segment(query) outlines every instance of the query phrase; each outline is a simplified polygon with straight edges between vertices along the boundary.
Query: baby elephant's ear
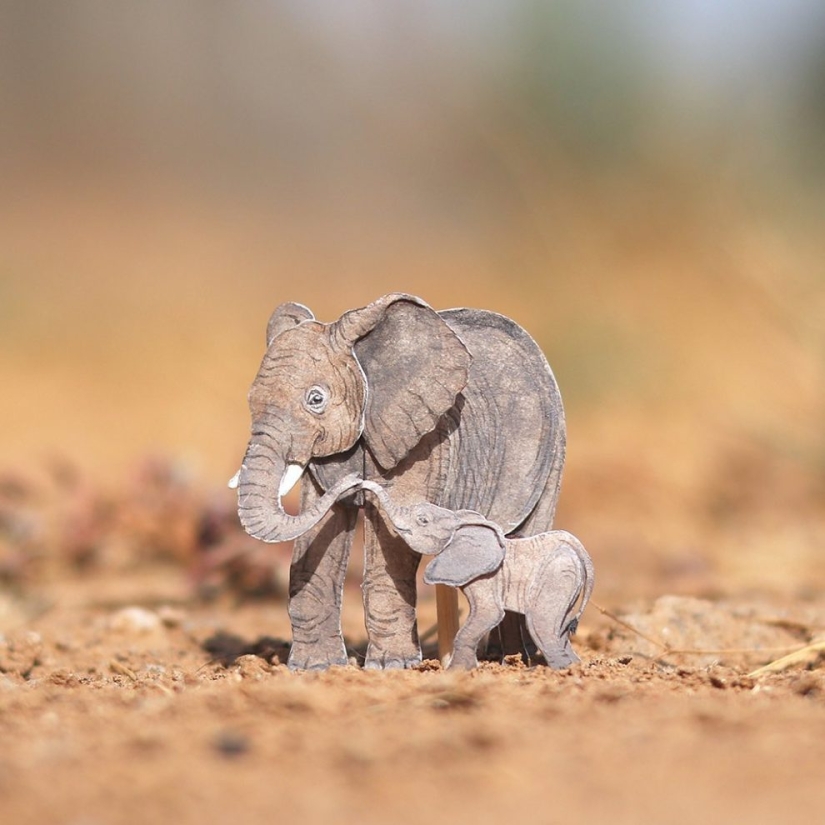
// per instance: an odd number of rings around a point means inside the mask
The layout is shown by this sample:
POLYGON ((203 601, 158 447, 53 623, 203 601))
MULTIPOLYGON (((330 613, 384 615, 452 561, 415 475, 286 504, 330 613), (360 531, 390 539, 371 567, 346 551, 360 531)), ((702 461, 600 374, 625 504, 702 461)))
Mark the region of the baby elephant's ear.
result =
POLYGON ((493 525, 474 523, 459 527, 443 551, 430 562, 425 570, 424 581, 429 584, 443 584, 456 587, 460 587, 479 577, 490 573, 498 569, 504 560, 505 552, 504 540, 499 530, 493 525))

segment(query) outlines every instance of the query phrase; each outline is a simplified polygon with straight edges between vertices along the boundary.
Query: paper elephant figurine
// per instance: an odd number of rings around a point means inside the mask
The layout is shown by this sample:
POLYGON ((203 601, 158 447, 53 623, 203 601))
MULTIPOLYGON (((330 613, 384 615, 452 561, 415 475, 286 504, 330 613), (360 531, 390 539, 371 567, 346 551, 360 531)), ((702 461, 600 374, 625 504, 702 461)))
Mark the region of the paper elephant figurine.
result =
POLYGON ((524 614, 531 635, 552 668, 563 668, 580 660, 571 646, 569 637, 574 631, 593 590, 594 572, 591 558, 579 541, 568 532, 557 530, 526 538, 506 539, 499 526, 472 510, 452 511, 426 502, 407 506, 398 505, 380 485, 365 480, 362 487, 376 496, 382 509, 407 544, 417 553, 436 556, 425 569, 424 580, 430 584, 444 584, 461 588, 469 602, 469 616, 456 635, 450 667, 472 668, 477 665, 476 650, 481 639, 500 622, 506 610, 524 614))
MULTIPOLYGON (((565 453, 565 423, 559 390, 544 355, 529 335, 514 322, 498 314, 469 308, 436 312, 418 297, 395 292, 323 324, 302 304, 285 303, 268 320, 266 353, 250 390, 251 435, 241 468, 230 484, 238 489, 238 515, 248 534, 267 542, 284 541, 297 532, 295 518, 285 513, 280 499, 303 473, 302 511, 313 510, 319 498, 349 472, 377 482, 393 478, 393 496, 400 502, 433 501, 447 508, 476 510, 502 526, 506 533, 534 534, 552 527, 565 453)), ((289 667, 319 669, 347 662, 340 621, 343 584, 358 511, 363 495, 339 500, 317 525, 296 541, 290 574, 289 611, 293 635, 289 667)), ((420 559, 388 526, 376 506, 365 502, 365 566, 363 593, 368 638, 365 668, 409 667, 422 660, 415 621, 416 573, 420 559)))

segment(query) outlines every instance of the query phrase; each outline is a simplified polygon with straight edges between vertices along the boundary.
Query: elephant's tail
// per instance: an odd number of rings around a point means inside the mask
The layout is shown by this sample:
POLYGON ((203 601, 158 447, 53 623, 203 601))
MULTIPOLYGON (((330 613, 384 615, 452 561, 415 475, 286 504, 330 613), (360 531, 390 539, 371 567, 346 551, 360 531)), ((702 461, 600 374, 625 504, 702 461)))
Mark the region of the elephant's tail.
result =
POLYGON ((581 616, 589 601, 592 594, 595 582, 595 573, 592 559, 579 540, 569 534, 564 541, 577 554, 584 576, 584 582, 577 611, 563 631, 571 635, 575 634, 581 616))

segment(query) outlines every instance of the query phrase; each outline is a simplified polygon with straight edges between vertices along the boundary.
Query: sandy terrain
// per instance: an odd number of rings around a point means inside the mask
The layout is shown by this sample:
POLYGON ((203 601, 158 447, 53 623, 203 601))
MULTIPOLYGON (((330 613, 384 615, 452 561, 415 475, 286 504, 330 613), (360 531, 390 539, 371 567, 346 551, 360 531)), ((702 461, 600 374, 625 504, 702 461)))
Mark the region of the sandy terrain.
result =
MULTIPOLYGON (((2 572, 6 585, 0 592, 0 818, 9 823, 260 822, 384 822, 529 820, 547 822, 811 822, 825 799, 821 768, 825 761, 825 601, 820 594, 631 597, 613 582, 609 616, 590 606, 576 640, 582 664, 561 672, 517 661, 485 662, 473 673, 444 672, 432 657, 418 671, 375 673, 359 669, 364 640, 355 574, 346 597, 345 633, 352 648, 352 666, 323 673, 290 673, 285 666, 289 633, 282 587, 288 547, 261 548, 241 535, 232 517, 232 495, 205 494, 175 478, 170 468, 154 463, 137 473, 127 495, 102 497, 61 467, 47 484, 7 475, 2 484, 2 572), (757 668, 819 640, 792 663, 750 676, 757 668)), ((420 625, 424 633, 435 621, 433 593, 421 591, 420 625)), ((670 582, 678 590, 696 579, 693 571, 677 571, 670 582)))

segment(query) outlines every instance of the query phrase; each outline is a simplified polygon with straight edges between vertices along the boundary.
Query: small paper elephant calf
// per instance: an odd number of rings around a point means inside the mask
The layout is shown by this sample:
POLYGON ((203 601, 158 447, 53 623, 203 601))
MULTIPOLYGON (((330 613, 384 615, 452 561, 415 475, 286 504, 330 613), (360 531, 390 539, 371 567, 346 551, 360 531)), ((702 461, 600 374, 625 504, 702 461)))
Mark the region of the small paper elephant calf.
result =
POLYGON ((461 588, 469 602, 469 616, 456 635, 450 668, 474 668, 477 664, 476 650, 481 639, 501 621, 506 610, 524 614, 531 635, 551 668, 563 668, 580 661, 569 640, 592 593, 594 578, 592 560, 579 541, 568 532, 556 530, 525 538, 506 538, 499 526, 471 510, 452 511, 426 502, 408 506, 396 505, 381 485, 365 480, 361 487, 376 496, 382 509, 398 533, 414 552, 435 556, 425 570, 424 581, 430 584, 444 584, 461 588))

